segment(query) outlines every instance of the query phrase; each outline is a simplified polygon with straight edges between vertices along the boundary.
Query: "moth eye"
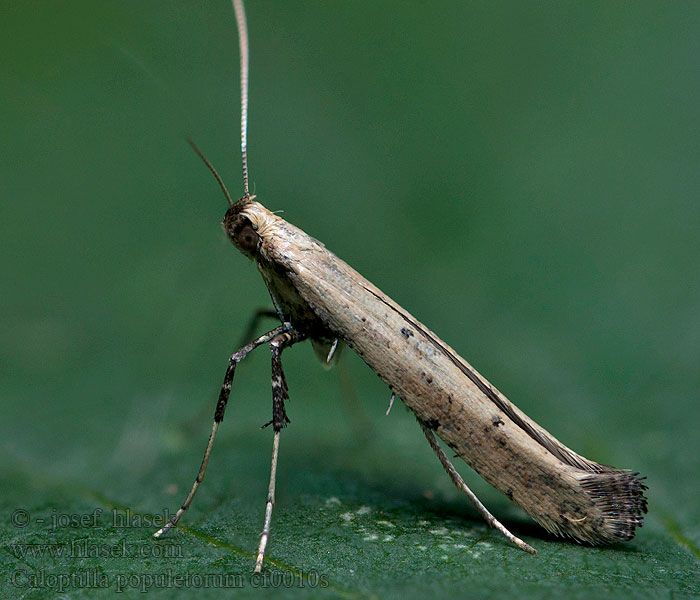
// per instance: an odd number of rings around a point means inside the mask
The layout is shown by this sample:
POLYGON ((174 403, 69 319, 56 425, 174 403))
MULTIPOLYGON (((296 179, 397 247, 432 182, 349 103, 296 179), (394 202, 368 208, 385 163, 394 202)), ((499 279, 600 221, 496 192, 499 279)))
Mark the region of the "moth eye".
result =
POLYGON ((260 239, 258 235, 250 225, 246 225, 237 232, 234 236, 234 242, 242 251, 253 252, 257 249, 260 239))

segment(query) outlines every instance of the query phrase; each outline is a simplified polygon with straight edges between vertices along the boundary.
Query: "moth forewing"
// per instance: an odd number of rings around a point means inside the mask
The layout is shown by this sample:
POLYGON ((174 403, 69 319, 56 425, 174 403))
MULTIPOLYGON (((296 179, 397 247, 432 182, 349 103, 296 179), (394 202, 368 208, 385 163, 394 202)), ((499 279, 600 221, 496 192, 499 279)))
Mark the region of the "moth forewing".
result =
POLYGON ((305 304, 331 334, 341 339, 368 364, 417 416, 475 471, 514 501, 549 531, 593 544, 631 539, 646 510, 645 487, 637 475, 593 462, 570 450, 511 403, 464 359, 417 320, 314 238, 270 212, 257 202, 251 202, 241 211, 250 221, 260 236, 258 265, 266 280, 276 277, 287 280, 287 299, 297 293, 298 297, 291 306, 305 304))

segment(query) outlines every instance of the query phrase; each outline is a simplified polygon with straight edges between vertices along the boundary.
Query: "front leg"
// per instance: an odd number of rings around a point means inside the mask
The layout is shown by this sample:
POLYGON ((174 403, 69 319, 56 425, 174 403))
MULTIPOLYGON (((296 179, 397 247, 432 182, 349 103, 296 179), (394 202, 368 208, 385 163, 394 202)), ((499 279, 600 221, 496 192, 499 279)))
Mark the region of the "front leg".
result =
POLYGON ((199 471, 188 495, 177 513, 170 519, 166 525, 153 534, 153 538, 157 539, 163 535, 171 528, 176 525, 183 514, 189 507, 203 479, 220 422, 223 420, 226 407, 231 390, 231 387, 237 364, 249 353, 257 347, 270 341, 281 335, 286 335, 292 328, 291 324, 287 323, 274 329, 241 348, 230 357, 228 366, 221 389, 215 410, 212 428, 199 471))

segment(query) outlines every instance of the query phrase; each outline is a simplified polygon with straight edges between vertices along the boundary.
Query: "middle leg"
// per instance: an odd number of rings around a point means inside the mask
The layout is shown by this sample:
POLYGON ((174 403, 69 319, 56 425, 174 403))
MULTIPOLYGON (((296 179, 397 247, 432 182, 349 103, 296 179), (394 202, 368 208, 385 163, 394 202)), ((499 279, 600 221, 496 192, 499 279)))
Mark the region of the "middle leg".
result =
POLYGON ((300 341, 304 340, 306 336, 295 330, 291 330, 280 334, 270 341, 270 345, 272 357, 271 368, 271 376, 273 403, 273 411, 272 420, 264 425, 263 428, 271 424, 274 432, 270 479, 267 498, 263 530, 261 535, 254 573, 261 573, 266 548, 270 535, 272 509, 274 505, 276 474, 279 449, 280 434, 282 429, 289 421, 286 414, 285 401, 289 399, 286 381, 281 361, 281 354, 282 350, 300 341))

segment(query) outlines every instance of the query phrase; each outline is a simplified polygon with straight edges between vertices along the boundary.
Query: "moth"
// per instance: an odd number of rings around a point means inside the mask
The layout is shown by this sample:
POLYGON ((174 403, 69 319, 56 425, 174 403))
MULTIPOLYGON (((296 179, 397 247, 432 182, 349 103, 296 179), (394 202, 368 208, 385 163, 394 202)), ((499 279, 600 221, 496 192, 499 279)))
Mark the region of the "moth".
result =
POLYGON ((236 367, 256 347, 269 343, 272 356, 272 412, 273 446, 271 474, 263 528, 254 571, 261 571, 270 533, 280 433, 288 421, 285 409, 288 392, 281 360, 282 350, 308 339, 325 362, 332 363, 344 344, 357 353, 399 399, 410 408, 447 473, 489 523, 520 549, 536 554, 533 548, 507 530, 481 503, 469 489, 437 441, 437 436, 479 475, 521 507, 548 531, 588 544, 608 544, 632 539, 647 510, 646 487, 640 474, 596 463, 572 451, 521 411, 439 337, 313 237, 268 210, 249 193, 247 161, 248 37, 242 0, 233 0, 238 26, 241 55, 241 145, 243 161, 244 196, 235 203, 212 164, 193 146, 218 180, 230 204, 222 224, 228 238, 238 250, 255 263, 268 290, 280 325, 238 350, 230 358, 215 411, 213 426, 200 469, 190 492, 175 516, 153 536, 157 539, 175 525, 191 503, 204 476, 216 434, 223 419, 236 367))

